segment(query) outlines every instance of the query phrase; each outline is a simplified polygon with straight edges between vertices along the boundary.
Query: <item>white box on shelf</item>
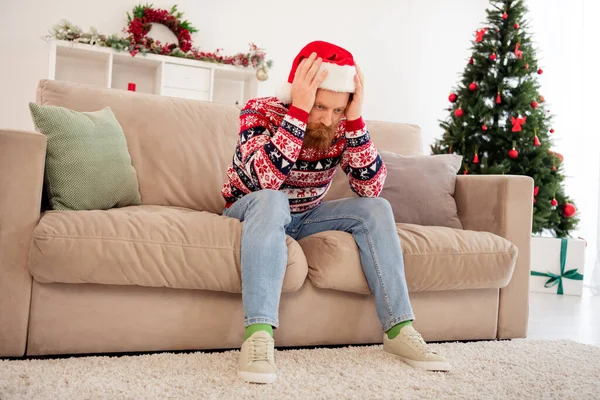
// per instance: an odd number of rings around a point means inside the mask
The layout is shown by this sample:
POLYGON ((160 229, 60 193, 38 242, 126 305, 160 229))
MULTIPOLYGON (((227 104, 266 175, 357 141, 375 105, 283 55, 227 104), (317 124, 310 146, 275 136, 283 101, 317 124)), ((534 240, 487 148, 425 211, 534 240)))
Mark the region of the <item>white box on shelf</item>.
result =
POLYGON ((581 296, 583 291, 583 278, 585 262, 585 252, 586 242, 581 239, 569 238, 565 239, 557 238, 532 236, 531 241, 531 262, 530 291, 535 292, 581 296))

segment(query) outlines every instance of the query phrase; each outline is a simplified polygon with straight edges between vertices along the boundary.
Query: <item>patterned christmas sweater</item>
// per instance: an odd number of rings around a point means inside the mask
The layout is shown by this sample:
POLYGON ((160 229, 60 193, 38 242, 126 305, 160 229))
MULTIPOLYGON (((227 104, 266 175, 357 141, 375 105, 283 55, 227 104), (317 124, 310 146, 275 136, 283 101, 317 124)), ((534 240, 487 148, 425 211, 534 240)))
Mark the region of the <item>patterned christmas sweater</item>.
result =
POLYGON ((288 196, 291 212, 297 213, 309 210, 319 205, 329 188, 338 164, 348 177, 351 190, 362 197, 377 197, 381 193, 387 172, 383 161, 373 143, 362 118, 353 121, 341 120, 339 124, 332 144, 328 150, 303 149, 302 146, 309 114, 301 109, 283 104, 275 96, 250 100, 240 112, 240 133, 233 159, 227 171, 228 180, 224 183, 221 192, 227 203, 227 208, 248 193, 265 189, 278 190, 283 192, 288 196))

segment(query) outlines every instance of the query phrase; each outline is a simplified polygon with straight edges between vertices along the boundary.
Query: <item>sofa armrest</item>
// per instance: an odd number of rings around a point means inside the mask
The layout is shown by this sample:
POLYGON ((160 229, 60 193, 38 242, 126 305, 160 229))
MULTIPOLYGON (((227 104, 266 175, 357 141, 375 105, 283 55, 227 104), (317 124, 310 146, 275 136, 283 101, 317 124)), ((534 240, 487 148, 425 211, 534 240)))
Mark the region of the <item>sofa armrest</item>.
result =
POLYGON ((32 278, 27 268, 28 257, 33 231, 39 220, 41 204, 46 148, 46 138, 43 134, 22 131, 0 130, 0 357, 21 356, 25 353, 31 294, 32 278))
POLYGON ((507 175, 457 175, 455 195, 459 217, 465 230, 486 231, 496 234, 508 240, 517 246, 518 252, 516 266, 509 284, 500 290, 497 337, 502 339, 527 337, 529 305, 530 243, 532 231, 533 197, 534 180, 529 176, 507 175))

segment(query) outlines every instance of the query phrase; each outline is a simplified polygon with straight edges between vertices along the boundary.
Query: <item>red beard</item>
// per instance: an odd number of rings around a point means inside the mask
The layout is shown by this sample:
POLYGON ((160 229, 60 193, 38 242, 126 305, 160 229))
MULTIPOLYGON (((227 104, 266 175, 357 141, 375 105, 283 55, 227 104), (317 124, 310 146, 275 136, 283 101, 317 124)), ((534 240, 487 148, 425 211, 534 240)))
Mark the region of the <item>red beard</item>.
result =
POLYGON ((320 123, 315 123, 311 124, 309 123, 305 134, 302 147, 306 149, 314 149, 324 151, 329 149, 335 136, 336 130, 333 125, 328 127, 320 123))

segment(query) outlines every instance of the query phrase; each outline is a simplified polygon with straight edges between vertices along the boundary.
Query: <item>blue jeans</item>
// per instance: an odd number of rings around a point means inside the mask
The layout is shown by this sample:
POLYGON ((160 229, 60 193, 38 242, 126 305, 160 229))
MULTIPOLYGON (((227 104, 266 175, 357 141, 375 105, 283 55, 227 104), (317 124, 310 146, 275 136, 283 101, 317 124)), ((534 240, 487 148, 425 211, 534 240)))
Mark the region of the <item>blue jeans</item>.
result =
POLYGON ((362 268, 376 302, 376 310, 384 331, 401 322, 414 319, 405 278, 403 256, 390 205, 384 198, 354 198, 325 202, 313 209, 302 213, 291 213, 287 196, 283 192, 271 190, 261 190, 245 196, 223 211, 223 215, 242 221, 241 258, 242 294, 245 326, 258 323, 265 323, 277 328, 280 296, 288 258, 286 234, 297 240, 319 232, 333 230, 351 233, 359 249, 362 268))

